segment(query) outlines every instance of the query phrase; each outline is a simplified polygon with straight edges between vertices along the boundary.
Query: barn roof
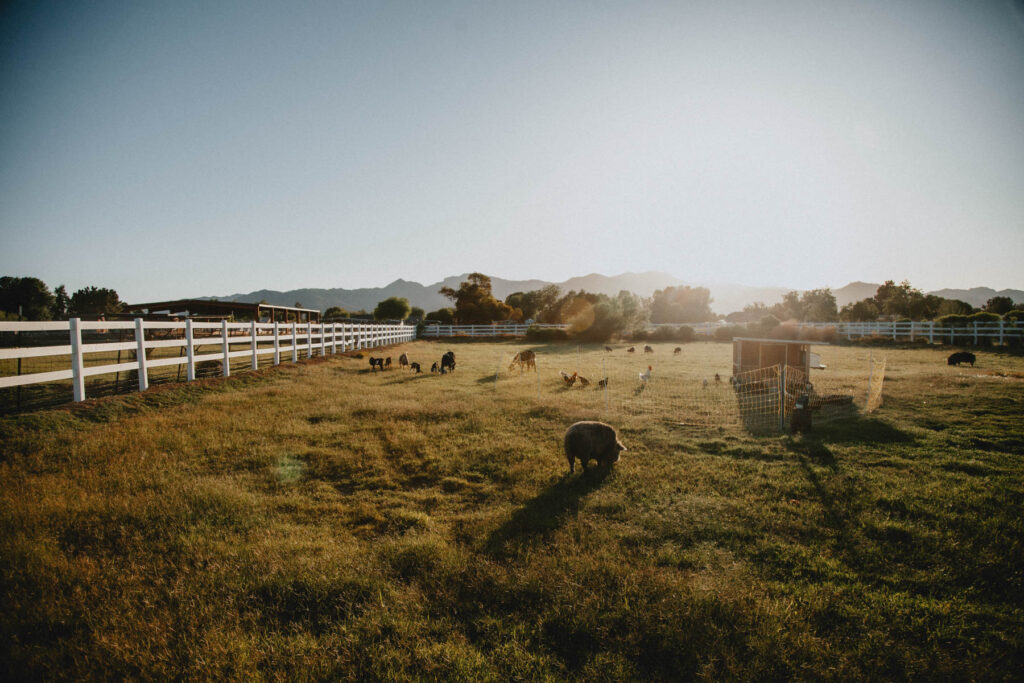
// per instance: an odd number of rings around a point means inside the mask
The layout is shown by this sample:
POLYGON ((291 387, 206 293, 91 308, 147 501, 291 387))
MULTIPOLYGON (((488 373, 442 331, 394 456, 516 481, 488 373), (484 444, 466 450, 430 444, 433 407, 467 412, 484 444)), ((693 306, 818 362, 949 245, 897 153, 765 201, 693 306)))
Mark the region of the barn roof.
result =
POLYGON ((829 343, 810 340, 790 340, 780 339, 758 338, 747 338, 735 337, 732 341, 742 341, 763 343, 778 344, 814 345, 830 345, 829 343))

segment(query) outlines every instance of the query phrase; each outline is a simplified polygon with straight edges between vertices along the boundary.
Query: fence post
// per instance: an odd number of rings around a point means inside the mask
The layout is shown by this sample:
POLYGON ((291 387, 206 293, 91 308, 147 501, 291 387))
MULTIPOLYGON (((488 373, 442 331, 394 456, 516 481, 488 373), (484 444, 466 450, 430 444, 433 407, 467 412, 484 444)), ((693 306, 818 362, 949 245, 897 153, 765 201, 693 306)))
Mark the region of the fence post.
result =
POLYGON ((187 358, 186 369, 186 373, 187 381, 194 381, 196 376, 195 371, 194 337, 194 333, 191 318, 187 318, 185 322, 186 360, 187 358))
POLYGON ((786 382, 786 363, 780 363, 779 386, 779 427, 780 431, 784 431, 785 427, 785 404, 786 382))
POLYGON ((222 319, 222 344, 223 362, 222 375, 226 377, 230 376, 229 340, 228 327, 227 319, 222 319))
POLYGON ((932 344, 934 341, 934 324, 935 326, 934 320, 929 321, 929 344, 932 344))
POLYGON ((297 333, 298 329, 297 322, 293 320, 292 327, 292 362, 298 362, 298 338, 297 333))
POLYGON ((148 376, 147 372, 145 348, 144 325, 142 318, 135 318, 135 335, 137 347, 138 378, 139 386, 139 391, 144 391, 148 389, 148 376))
POLYGON ((83 374, 84 364, 80 318, 70 318, 69 324, 71 351, 72 376, 73 384, 73 401, 78 402, 85 400, 84 372, 83 374))
POLYGON ((978 322, 973 320, 973 343, 976 347, 978 344, 978 322))
POLYGON ((274 365, 280 365, 280 347, 279 326, 279 322, 275 320, 273 324, 274 325, 273 332, 274 337, 273 342, 273 359, 274 365))
POLYGON ((320 355, 325 357, 326 353, 326 326, 323 322, 319 323, 320 337, 320 355))
POLYGON ((312 323, 307 320, 307 358, 312 358, 314 354, 313 351, 313 344, 312 323))
POLYGON ((1000 318, 999 325, 999 346, 1002 346, 1004 343, 1004 320, 1000 318))
POLYGON ((337 322, 331 324, 331 351, 332 355, 337 354, 337 322))
POLYGON ((258 370, 258 359, 257 336, 256 320, 252 320, 251 323, 251 338, 252 360, 252 365, 251 363, 252 370, 258 370))
POLYGON ((897 331, 898 325, 897 321, 893 320, 891 324, 892 324, 892 337, 893 341, 897 341, 897 331))

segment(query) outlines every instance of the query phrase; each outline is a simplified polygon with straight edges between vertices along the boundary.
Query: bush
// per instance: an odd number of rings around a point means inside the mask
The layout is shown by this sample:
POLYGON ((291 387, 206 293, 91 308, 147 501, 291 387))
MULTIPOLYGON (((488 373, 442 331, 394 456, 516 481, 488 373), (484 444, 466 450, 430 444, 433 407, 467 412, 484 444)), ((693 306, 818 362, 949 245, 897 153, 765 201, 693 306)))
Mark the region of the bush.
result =
POLYGON ((528 328, 525 336, 526 340, 533 342, 544 342, 565 341, 569 339, 569 335, 567 331, 559 328, 543 328, 535 325, 528 328))
POLYGON ((718 341, 730 342, 736 337, 740 337, 744 336, 748 333, 746 327, 741 325, 730 325, 717 328, 714 333, 714 338, 718 341))
POLYGON ((935 319, 935 322, 941 326, 946 327, 966 327, 968 322, 968 316, 952 314, 941 316, 935 319))
POLYGON ((634 333, 633 340, 639 342, 645 341, 662 342, 689 342, 693 341, 695 337, 695 333, 692 327, 684 326, 675 327, 667 326, 660 327, 647 331, 638 331, 634 333))
POLYGON ((1009 311, 1002 316, 1005 321, 1012 322, 1019 322, 1024 321, 1024 310, 1019 309, 1015 309, 1009 311))
POLYGON ((966 317, 970 323, 978 322, 981 323, 996 322, 1000 321, 1001 317, 1000 315, 994 313, 981 311, 966 317))

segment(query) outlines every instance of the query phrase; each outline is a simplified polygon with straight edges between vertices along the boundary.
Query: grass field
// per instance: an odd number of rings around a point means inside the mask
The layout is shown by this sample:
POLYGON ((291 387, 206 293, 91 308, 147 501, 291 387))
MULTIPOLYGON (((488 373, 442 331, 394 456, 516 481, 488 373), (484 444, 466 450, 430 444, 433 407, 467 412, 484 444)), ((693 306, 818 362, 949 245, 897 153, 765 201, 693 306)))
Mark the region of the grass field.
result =
MULTIPOLYGON (((809 436, 753 435, 732 422, 695 424, 668 390, 636 393, 636 371, 654 364, 654 380, 672 377, 692 395, 714 371, 729 376, 729 344, 688 343, 674 359, 667 344, 647 358, 568 345, 538 346, 540 377, 505 371, 518 344, 414 342, 386 351, 395 359, 403 350, 426 368, 450 347, 457 354, 457 371, 448 376, 371 373, 365 359, 334 357, 0 419, 0 674, 6 680, 53 678, 237 679, 670 680, 1019 680, 1024 666, 1024 357, 980 351, 978 367, 948 367, 943 349, 874 349, 888 358, 883 405, 877 412, 818 425, 809 436), (604 417, 617 426, 628 450, 612 470, 569 475, 560 437, 572 421, 604 417), (619 393, 563 387, 559 370, 610 376, 619 393)), ((813 381, 862 393, 869 350, 862 347, 822 347, 825 369, 813 381)))

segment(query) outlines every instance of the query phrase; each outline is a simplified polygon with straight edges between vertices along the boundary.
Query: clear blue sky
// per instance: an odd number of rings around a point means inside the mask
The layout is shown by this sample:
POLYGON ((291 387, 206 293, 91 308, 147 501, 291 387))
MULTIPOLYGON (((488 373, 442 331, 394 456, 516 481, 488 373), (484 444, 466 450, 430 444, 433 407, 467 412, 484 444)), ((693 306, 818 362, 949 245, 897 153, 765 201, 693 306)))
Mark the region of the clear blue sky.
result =
POLYGON ((0 274, 39 276, 51 286, 111 286, 130 302, 267 289, 381 286, 398 277, 425 283, 472 270, 507 278, 560 280, 591 272, 664 271, 688 281, 815 287, 904 277, 920 288, 987 286, 1024 289, 1024 2, 1016 1, 864 0, 849 2, 437 2, 13 2, 0 11, 0 274))

